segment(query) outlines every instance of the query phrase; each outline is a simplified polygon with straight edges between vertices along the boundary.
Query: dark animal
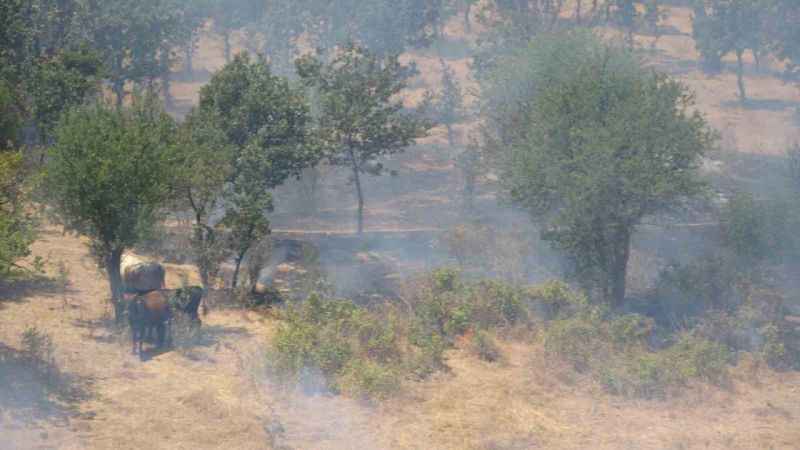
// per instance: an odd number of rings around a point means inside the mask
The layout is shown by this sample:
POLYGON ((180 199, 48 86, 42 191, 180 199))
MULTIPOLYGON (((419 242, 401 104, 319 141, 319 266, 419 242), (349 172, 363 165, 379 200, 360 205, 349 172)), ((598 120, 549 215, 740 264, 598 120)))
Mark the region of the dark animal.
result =
POLYGON ((173 290, 159 289, 137 294, 127 294, 128 314, 132 332, 133 353, 138 352, 141 357, 143 342, 155 331, 158 336, 157 347, 163 347, 167 342, 172 342, 172 321, 174 311, 187 315, 194 326, 201 326, 198 310, 203 298, 204 290, 197 286, 192 286, 173 290))
POLYGON ((130 260, 126 260, 122 271, 122 276, 126 291, 131 292, 142 293, 164 288, 165 278, 165 270, 163 266, 156 262, 135 262, 136 260, 131 258, 130 260))
MULTIPOLYGON (((163 292, 170 292, 170 305, 176 310, 186 314, 193 324, 197 326, 201 326, 201 321, 199 317, 198 311, 204 296, 204 291, 202 287, 198 286, 190 286, 169 291, 165 290, 163 292)), ((207 311, 204 303, 203 307, 204 315, 207 311)))
POLYGON ((141 293, 127 298, 128 308, 128 314, 132 335, 132 350, 134 354, 138 352, 141 358, 143 355, 142 350, 144 338, 153 330, 157 331, 158 341, 157 345, 159 348, 164 346, 167 333, 167 328, 172 316, 172 312, 169 301, 169 297, 162 290, 156 290, 145 293, 141 293))

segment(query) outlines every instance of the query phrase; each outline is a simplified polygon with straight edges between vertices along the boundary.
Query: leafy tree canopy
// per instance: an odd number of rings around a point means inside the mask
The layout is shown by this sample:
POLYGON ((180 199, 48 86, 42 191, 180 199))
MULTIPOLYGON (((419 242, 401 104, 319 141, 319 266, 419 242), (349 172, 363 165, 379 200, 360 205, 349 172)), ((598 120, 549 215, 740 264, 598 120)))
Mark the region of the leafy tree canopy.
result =
MULTIPOLYGON (((201 91, 198 112, 213 122, 215 126, 226 134, 229 143, 236 148, 234 161, 246 161, 240 157, 245 147, 254 146, 260 149, 263 163, 262 175, 268 187, 273 188, 281 184, 290 176, 298 176, 303 168, 313 165, 319 158, 319 151, 310 137, 310 110, 303 89, 291 85, 287 79, 273 74, 267 62, 261 56, 253 60, 246 54, 240 54, 229 64, 219 71, 201 91)), ((243 169, 236 163, 234 177, 243 169)))
POLYGON ((158 217, 160 209, 170 196, 174 165, 175 123, 157 104, 154 98, 136 98, 131 108, 119 108, 100 102, 75 109, 63 117, 56 130, 56 143, 50 150, 47 172, 47 187, 57 214, 66 225, 91 239, 93 249, 108 273, 113 299, 119 299, 121 294, 119 263, 124 250, 133 246, 148 233, 158 217))
MULTIPOLYGON (((504 162, 503 180, 513 200, 530 211, 534 218, 542 224, 545 238, 572 257, 578 275, 589 285, 596 288, 606 300, 621 302, 625 295, 625 278, 632 234, 642 218, 675 206, 680 199, 700 192, 703 186, 696 172, 698 161, 712 144, 713 136, 704 119, 692 109, 693 99, 684 86, 662 74, 646 70, 630 51, 607 45, 590 33, 578 32, 538 38, 526 49, 518 52, 500 67, 509 67, 508 73, 499 73, 490 80, 507 80, 513 86, 526 86, 526 96, 514 99, 514 106, 498 112, 500 120, 507 110, 515 127, 499 141, 488 128, 487 144, 496 146, 504 162)), ((496 85, 490 84, 487 92, 490 96, 496 85)))
POLYGON ((331 163, 349 168, 356 188, 359 205, 358 222, 359 234, 363 229, 363 195, 360 175, 367 173, 379 175, 384 171, 378 158, 401 152, 429 130, 431 126, 419 112, 405 113, 400 95, 407 85, 408 79, 417 73, 415 67, 402 65, 397 54, 383 57, 355 44, 350 44, 341 50, 331 62, 326 64, 309 55, 297 61, 298 73, 305 82, 316 90, 319 104, 319 128, 321 138, 327 149, 327 156, 331 163))

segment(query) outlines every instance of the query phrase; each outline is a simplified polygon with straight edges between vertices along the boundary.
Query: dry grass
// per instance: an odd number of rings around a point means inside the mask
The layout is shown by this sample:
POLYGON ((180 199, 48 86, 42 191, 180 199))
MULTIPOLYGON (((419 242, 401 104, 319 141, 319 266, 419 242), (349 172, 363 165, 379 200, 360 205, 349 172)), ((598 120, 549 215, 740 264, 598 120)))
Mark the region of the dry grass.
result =
MULTIPOLYGON (((53 413, 36 403, 28 407, 38 413, 19 415, 18 405, 2 404, 2 448, 98 448, 102 449, 165 448, 207 449, 220 448, 270 448, 270 443, 305 449, 400 448, 414 449, 621 448, 795 448, 800 436, 796 423, 800 413, 800 373, 774 373, 749 362, 741 363, 728 390, 698 385, 679 397, 660 402, 626 400, 604 394, 590 379, 543 364, 542 351, 537 345, 500 341, 501 363, 480 362, 467 347, 448 352, 448 370, 423 383, 407 382, 400 396, 374 407, 341 397, 309 396, 265 383, 258 367, 265 343, 274 329, 274 320, 247 311, 213 310, 204 323, 205 339, 187 352, 162 353, 143 363, 129 354, 128 341, 113 334, 108 325, 110 310, 103 303, 107 287, 95 270, 76 265, 71 272, 73 291, 70 306, 64 309, 59 294, 30 292, 22 299, 0 302, 0 341, 17 347, 20 333, 33 324, 53 335, 58 367, 90 385, 87 396, 53 413)), ((34 249, 35 254, 50 253, 58 259, 79 261, 86 256, 85 245, 50 229, 34 249)))

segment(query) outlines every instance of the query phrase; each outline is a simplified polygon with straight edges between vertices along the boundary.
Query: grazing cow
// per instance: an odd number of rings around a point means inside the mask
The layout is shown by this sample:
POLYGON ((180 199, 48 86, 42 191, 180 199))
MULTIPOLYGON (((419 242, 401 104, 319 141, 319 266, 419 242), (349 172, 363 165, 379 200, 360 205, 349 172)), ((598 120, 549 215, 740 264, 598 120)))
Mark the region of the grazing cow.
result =
POLYGON ((204 290, 197 285, 173 290, 160 289, 134 295, 128 294, 126 298, 128 305, 129 320, 132 332, 133 354, 138 351, 141 357, 143 342, 155 330, 158 336, 157 347, 163 347, 166 342, 171 342, 173 310, 187 315, 194 326, 201 326, 201 321, 199 317, 198 310, 203 298, 204 290))
POLYGON ((163 266, 156 262, 144 262, 130 256, 126 256, 123 260, 122 267, 122 277, 126 292, 135 293, 142 293, 164 288, 165 282, 165 270, 163 266))
MULTIPOLYGON (((204 294, 204 289, 199 286, 189 286, 173 290, 165 291, 170 293, 170 303, 172 308, 187 315, 193 324, 198 326, 202 324, 198 313, 204 294)), ((203 308, 204 314, 208 311, 203 303, 203 308)))
POLYGON ((129 320, 131 326, 132 336, 132 350, 134 354, 138 352, 141 358, 143 356, 142 352, 143 342, 147 334, 155 328, 158 336, 158 347, 164 347, 168 324, 172 316, 169 295, 160 290, 154 290, 146 293, 138 294, 134 296, 129 296, 127 300, 129 320))

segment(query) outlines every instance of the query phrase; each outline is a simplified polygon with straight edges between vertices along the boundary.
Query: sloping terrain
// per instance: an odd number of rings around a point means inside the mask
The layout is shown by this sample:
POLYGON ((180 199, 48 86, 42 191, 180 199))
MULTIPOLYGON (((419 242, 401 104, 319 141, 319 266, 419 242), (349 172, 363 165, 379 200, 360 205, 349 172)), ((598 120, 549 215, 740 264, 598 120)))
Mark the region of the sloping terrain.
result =
POLYGON ((323 449, 413 449, 644 448, 793 449, 800 440, 800 401, 800 373, 777 374, 741 363, 729 386, 723 389, 699 385, 667 401, 633 401, 607 395, 590 381, 544 365, 540 349, 534 344, 507 342, 502 345, 503 360, 485 364, 463 349, 448 353, 449 370, 423 382, 408 382, 400 396, 375 406, 336 396, 306 394, 269 383, 260 371, 265 343, 276 323, 266 315, 215 307, 204 319, 204 332, 187 346, 140 361, 131 353, 125 333, 114 335, 105 282, 97 273, 82 241, 49 228, 33 252, 69 264, 71 284, 66 291, 47 285, 34 285, 11 292, 4 290, 0 304, 0 343, 0 369, 4 378, 0 393, 0 449, 248 449, 271 448, 323 449), (21 348, 20 335, 30 326, 51 334, 60 375, 56 383, 48 383, 12 357, 21 348))
MULTIPOLYGON (((46 228, 32 250, 50 262, 49 275, 56 280, 59 261, 70 283, 66 287, 55 282, 26 282, 0 292, 0 450, 13 449, 468 449, 588 448, 675 449, 797 449, 800 441, 800 373, 777 373, 743 362, 736 368, 730 384, 723 389, 697 384, 678 397, 660 401, 636 401, 607 395, 590 380, 544 365, 539 345, 528 342, 501 342, 502 358, 499 363, 484 363, 462 348, 447 353, 449 370, 423 382, 408 382, 399 396, 375 406, 340 397, 299 392, 271 384, 261 370, 266 342, 278 323, 267 315, 221 307, 211 308, 199 337, 179 349, 155 355, 143 362, 131 353, 126 333, 115 332, 106 283, 80 239, 62 235, 58 228, 46 228), (57 372, 47 379, 27 361, 21 337, 31 326, 52 336, 57 372)), ((688 8, 672 8, 666 29, 650 56, 654 65, 681 78, 697 92, 698 107, 722 134, 724 150, 748 152, 756 156, 780 155, 796 137, 795 108, 800 102, 799 89, 777 80, 778 65, 766 62, 759 72, 748 61, 747 88, 752 101, 744 107, 737 102, 735 75, 729 71, 711 78, 697 68, 688 8)), ((401 176, 369 181, 367 226, 385 230, 438 229, 457 219, 458 177, 442 130, 437 130, 424 144, 395 160, 401 176)), ((317 213, 302 214, 278 204, 273 226, 293 230, 351 230, 354 204, 342 175, 326 180, 328 193, 317 213)), ((173 85, 177 113, 186 113, 209 74, 222 65, 221 46, 210 36, 204 36, 195 63, 196 81, 180 80, 173 85)), ((410 54, 424 74, 413 87, 415 97, 438 82, 440 68, 435 50, 410 54)), ((469 87, 467 58, 458 54, 445 58, 469 87)), ((462 42, 461 27, 455 23, 448 27, 453 48, 462 42)), ((170 266, 170 284, 178 285, 182 266, 170 266)), ((464 144, 469 123, 459 127, 459 141, 464 144)), ((653 38, 639 37, 646 48, 653 38)))

